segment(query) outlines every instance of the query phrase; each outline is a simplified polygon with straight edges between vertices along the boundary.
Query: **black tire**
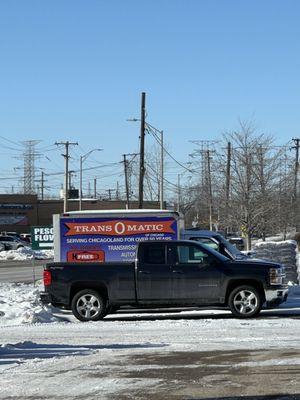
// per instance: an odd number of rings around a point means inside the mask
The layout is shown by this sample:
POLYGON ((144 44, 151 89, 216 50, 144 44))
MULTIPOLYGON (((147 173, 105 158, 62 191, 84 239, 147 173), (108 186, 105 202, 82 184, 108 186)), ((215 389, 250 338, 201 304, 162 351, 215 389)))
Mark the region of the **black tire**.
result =
POLYGON ((85 289, 80 291, 74 296, 72 300, 71 307, 73 314, 78 320, 85 322, 92 321, 96 321, 102 319, 106 314, 106 299, 100 294, 96 291, 92 289, 85 289))
POLYGON ((239 318, 249 318, 254 317, 259 314, 262 307, 263 301, 262 297, 258 290, 251 286, 246 285, 240 286, 235 288, 229 295, 228 304, 233 315, 239 318))

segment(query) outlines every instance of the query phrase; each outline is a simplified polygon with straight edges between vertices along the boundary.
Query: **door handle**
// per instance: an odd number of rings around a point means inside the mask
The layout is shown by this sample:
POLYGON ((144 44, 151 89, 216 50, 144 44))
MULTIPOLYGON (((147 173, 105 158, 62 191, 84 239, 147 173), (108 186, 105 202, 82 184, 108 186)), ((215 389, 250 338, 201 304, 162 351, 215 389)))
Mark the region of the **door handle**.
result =
POLYGON ((140 270, 139 273, 142 274, 148 275, 152 273, 150 271, 146 271, 140 270))
POLYGON ((172 273, 181 274, 183 274, 183 272, 179 270, 172 270, 172 273))

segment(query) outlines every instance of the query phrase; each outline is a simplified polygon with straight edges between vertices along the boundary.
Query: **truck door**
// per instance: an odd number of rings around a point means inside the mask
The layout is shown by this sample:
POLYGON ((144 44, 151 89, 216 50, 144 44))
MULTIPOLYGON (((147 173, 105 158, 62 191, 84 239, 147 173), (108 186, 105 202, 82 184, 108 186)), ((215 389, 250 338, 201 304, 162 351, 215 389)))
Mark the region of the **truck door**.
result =
POLYGON ((197 303, 215 303, 221 296, 221 281, 224 276, 221 263, 217 258, 201 245, 187 244, 178 244, 174 243, 169 245, 171 248, 171 267, 173 279, 173 293, 180 302, 190 304, 197 303))
POLYGON ((136 271, 137 291, 137 296, 138 302, 148 304, 146 303, 168 304, 172 299, 172 273, 170 265, 168 262, 167 249, 167 245, 164 243, 144 243, 140 244, 136 271))

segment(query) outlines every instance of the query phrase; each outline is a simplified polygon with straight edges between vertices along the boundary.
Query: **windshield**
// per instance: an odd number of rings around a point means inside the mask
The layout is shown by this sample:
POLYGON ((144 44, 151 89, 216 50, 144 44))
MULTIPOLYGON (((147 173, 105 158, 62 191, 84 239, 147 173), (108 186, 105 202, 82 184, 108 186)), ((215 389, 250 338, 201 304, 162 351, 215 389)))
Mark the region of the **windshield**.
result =
POLYGON ((227 240, 226 240, 220 235, 218 239, 219 239, 220 242, 224 244, 225 248, 236 258, 245 257, 245 255, 238 250, 237 247, 232 244, 227 240))
POLYGON ((194 241, 200 248, 202 247, 207 250, 214 256, 218 259, 223 262, 230 261, 230 258, 225 256, 217 251, 213 249, 212 248, 212 247, 208 245, 198 241, 194 241))

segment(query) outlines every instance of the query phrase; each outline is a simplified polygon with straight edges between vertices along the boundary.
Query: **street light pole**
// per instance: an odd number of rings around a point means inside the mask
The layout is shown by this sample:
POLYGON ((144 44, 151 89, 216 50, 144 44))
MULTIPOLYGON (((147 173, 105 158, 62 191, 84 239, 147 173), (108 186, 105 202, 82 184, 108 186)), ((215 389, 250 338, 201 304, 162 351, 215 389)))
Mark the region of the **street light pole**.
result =
POLYGON ((88 157, 92 152, 97 151, 101 151, 104 149, 94 149, 81 156, 80 157, 80 180, 79 197, 79 211, 83 210, 82 209, 82 186, 83 178, 82 180, 83 172, 83 163, 88 157))

